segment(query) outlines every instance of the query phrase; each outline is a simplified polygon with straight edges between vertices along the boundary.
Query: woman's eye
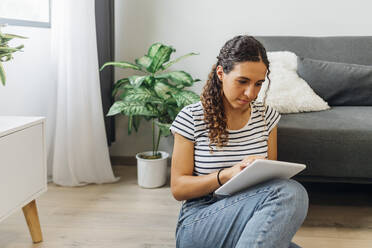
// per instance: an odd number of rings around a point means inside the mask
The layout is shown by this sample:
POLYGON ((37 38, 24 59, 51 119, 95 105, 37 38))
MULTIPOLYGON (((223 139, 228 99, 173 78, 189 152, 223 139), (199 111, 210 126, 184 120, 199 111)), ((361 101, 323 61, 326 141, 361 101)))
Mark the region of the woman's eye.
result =
POLYGON ((239 83, 243 84, 247 82, 247 81, 242 80, 238 80, 239 83))
POLYGON ((263 83, 256 83, 256 86, 262 86, 263 83))

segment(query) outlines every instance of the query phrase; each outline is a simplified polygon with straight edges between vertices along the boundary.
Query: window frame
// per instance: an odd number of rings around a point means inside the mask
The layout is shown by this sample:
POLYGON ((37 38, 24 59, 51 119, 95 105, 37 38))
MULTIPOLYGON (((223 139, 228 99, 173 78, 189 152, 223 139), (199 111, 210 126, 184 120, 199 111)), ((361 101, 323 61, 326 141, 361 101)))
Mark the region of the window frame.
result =
POLYGON ((50 28, 51 26, 51 0, 47 1, 49 2, 49 21, 47 22, 34 21, 19 19, 8 18, 4 18, 0 17, 0 25, 3 24, 18 26, 40 27, 43 28, 50 28))

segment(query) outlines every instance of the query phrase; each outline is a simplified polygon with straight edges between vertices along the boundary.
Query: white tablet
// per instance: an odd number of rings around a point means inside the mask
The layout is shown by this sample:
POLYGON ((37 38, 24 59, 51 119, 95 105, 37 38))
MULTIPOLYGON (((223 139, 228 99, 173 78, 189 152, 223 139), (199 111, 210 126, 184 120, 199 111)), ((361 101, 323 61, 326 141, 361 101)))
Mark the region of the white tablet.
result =
POLYGON ((228 196, 247 188, 250 186, 272 179, 277 178, 282 178, 287 179, 297 174, 306 168, 305 164, 296 163, 279 161, 273 160, 257 159, 246 167, 241 171, 224 184, 217 189, 214 193, 218 196, 228 196))

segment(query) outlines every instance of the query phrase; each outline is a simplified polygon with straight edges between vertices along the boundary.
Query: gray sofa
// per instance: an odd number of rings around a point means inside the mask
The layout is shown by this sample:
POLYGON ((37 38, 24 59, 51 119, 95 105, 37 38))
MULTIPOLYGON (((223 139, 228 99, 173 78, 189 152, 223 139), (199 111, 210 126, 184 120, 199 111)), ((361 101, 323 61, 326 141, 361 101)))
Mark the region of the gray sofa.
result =
MULTIPOLYGON (((283 114, 278 126, 278 160, 298 162, 307 164, 307 169, 296 176, 299 181, 324 182, 333 182, 372 183, 372 104, 359 104, 368 106, 347 106, 339 103, 334 106, 329 103, 332 109, 324 111, 293 114, 283 114)), ((313 37, 259 36, 258 38, 264 45, 268 51, 281 51, 285 50, 292 51, 299 56, 312 59, 363 65, 372 65, 372 37, 313 37)), ((357 98, 359 94, 364 94, 364 100, 368 92, 353 89, 357 98)), ((337 89, 338 82, 334 82, 332 88, 337 89)), ((369 99, 372 99, 372 94, 369 99)))

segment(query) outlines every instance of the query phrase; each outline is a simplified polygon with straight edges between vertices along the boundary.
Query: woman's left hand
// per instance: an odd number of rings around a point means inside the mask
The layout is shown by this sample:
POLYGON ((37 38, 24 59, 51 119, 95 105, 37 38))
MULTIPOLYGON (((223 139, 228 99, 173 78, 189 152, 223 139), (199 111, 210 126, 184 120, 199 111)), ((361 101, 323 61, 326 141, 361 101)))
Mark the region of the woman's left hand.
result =
POLYGON ((267 159, 267 158, 263 156, 251 155, 250 156, 246 156, 240 163, 241 163, 246 166, 250 164, 257 159, 267 159))

